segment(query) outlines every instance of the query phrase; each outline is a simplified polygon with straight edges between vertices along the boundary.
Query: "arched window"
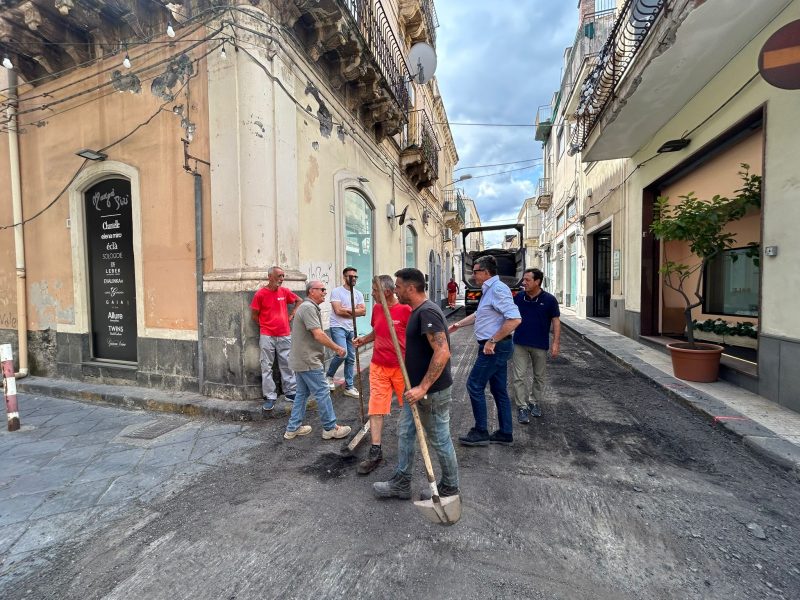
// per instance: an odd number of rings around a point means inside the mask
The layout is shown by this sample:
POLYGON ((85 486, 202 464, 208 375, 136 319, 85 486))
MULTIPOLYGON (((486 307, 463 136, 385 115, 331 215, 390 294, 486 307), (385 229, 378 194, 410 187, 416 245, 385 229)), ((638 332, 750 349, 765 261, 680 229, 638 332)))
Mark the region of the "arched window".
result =
POLYGON ((417 233, 411 226, 407 226, 405 232, 405 267, 417 268, 417 233))
MULTIPOLYGON (((354 189, 347 189, 345 196, 345 266, 352 266, 358 270, 359 282, 356 287, 365 295, 367 310, 367 315, 371 315, 370 304, 370 296, 371 282, 373 275, 373 247, 374 243, 373 218, 373 207, 363 195, 354 189)), ((371 329, 368 316, 357 317, 357 326, 360 334, 368 333, 371 329)))

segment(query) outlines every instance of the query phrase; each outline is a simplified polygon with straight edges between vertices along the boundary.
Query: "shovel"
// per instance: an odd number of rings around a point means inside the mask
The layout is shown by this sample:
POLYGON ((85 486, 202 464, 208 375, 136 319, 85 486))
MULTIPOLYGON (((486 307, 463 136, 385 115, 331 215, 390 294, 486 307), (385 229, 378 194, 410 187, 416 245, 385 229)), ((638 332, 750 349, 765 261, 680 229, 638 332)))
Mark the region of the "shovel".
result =
MULTIPOLYGON (((355 449, 364 439, 370 430, 370 425, 369 420, 365 418, 363 395, 363 388, 361 374, 359 352, 359 348, 355 347, 356 370, 358 377, 358 389, 359 397, 360 415, 362 426, 356 434, 352 438, 342 449, 342 454, 352 454, 355 449)), ((354 290, 355 280, 350 279, 348 283, 350 284, 351 306, 354 337, 357 337, 357 326, 355 312, 355 299, 354 290)))
MULTIPOLYGON (((432 497, 428 500, 415 501, 414 504, 430 522, 440 524, 451 525, 456 523, 461 517, 461 502, 460 495, 449 496, 444 498, 440 498, 427 445, 425 433, 415 404, 409 404, 413 417, 432 497)), ((411 389, 410 381, 405 365, 404 359, 385 297, 381 294, 380 299, 395 351, 403 376, 406 389, 411 389)), ((375 286, 380 290, 380 281, 377 276, 373 280, 375 286)))

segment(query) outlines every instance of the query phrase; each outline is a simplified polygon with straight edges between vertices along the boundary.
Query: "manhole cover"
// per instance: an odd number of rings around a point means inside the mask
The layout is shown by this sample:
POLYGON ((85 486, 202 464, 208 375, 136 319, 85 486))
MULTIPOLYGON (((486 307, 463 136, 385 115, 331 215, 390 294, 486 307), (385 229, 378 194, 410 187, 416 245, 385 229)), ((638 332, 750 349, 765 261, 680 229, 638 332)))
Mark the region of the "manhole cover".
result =
POLYGON ((147 423, 124 434, 123 437, 146 440, 152 440, 182 426, 186 422, 179 419, 170 419, 147 423))

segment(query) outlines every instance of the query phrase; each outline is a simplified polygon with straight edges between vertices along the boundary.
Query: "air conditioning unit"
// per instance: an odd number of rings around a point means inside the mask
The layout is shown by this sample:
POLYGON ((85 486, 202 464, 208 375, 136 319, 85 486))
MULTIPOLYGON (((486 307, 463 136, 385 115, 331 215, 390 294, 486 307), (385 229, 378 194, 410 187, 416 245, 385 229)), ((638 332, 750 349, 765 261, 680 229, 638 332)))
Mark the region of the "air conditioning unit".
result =
POLYGON ((452 240, 452 233, 451 229, 447 228, 446 227, 443 231, 443 240, 444 242, 448 242, 452 240))

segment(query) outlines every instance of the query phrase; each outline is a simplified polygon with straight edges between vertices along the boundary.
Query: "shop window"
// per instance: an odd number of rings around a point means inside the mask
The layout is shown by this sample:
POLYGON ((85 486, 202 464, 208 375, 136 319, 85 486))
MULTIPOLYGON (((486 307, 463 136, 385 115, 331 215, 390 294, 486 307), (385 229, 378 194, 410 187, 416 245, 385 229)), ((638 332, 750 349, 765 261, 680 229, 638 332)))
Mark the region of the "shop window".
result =
POLYGON ((703 312, 709 314, 732 315, 754 317, 759 317, 759 267, 756 259, 750 256, 755 251, 751 248, 739 248, 726 251, 710 261, 706 267, 704 278, 704 301, 703 312))

